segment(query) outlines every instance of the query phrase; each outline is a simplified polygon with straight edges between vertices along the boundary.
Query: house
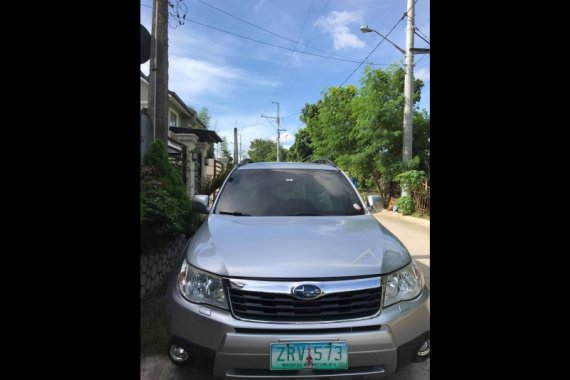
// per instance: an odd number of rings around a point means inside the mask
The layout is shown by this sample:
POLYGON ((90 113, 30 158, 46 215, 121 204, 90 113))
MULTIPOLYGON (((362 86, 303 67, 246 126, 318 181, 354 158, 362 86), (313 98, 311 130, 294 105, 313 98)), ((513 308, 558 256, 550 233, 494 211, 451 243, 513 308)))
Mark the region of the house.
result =
MULTIPOLYGON (((190 197, 196 194, 196 190, 207 176, 207 165, 214 160, 208 160, 207 153, 211 146, 222 141, 215 131, 208 130, 198 116, 196 111, 184 103, 176 93, 169 90, 169 125, 168 152, 172 162, 180 169, 184 183, 186 184, 188 193, 190 197)), ((140 80, 141 134, 141 159, 149 148, 152 139, 150 135, 151 127, 151 118, 148 111, 149 78, 141 71, 140 80)))

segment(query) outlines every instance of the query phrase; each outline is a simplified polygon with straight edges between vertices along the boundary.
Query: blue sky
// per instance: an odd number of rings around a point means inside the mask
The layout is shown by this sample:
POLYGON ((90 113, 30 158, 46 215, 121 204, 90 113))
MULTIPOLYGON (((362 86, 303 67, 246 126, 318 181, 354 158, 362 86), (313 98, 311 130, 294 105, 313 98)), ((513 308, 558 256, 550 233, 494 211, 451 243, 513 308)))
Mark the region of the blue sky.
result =
MULTIPOLYGON (((346 80, 359 64, 342 60, 362 61, 382 38, 376 33, 360 33, 359 27, 366 24, 385 35, 399 21, 406 9, 406 0, 185 0, 188 19, 184 25, 169 29, 169 89, 176 92, 182 100, 195 109, 207 107, 212 118, 210 128, 227 137, 233 152, 233 129, 236 123, 242 139, 242 150, 247 152, 250 141, 256 138, 276 139, 275 121, 260 115, 276 116, 276 102, 280 102, 281 127, 287 130, 281 133, 281 146, 288 147, 294 142, 294 133, 304 125, 299 119, 299 113, 305 103, 314 103, 320 99, 322 92, 331 86, 354 84, 358 86, 365 64, 346 80), (208 4, 288 39, 268 33, 213 8, 208 4), (263 44, 200 25, 195 22, 268 43, 263 44), (316 55, 331 56, 340 60, 327 59, 316 55), (277 45, 297 52, 267 45, 277 45), (297 40, 310 47, 293 43, 297 40)), ((430 55, 416 55, 414 75, 425 82, 420 107, 429 111, 430 71, 430 55)), ((403 63, 404 56, 385 40, 367 60, 383 68, 392 63, 403 63)), ((430 40, 430 0, 417 0, 415 12, 415 26, 430 40)), ((406 20, 404 18, 387 38, 404 49, 406 20)), ((151 32, 152 0, 141 0, 141 23, 151 32)), ((416 36, 415 47, 429 47, 427 43, 416 36)), ((141 65, 141 70, 148 75, 148 63, 141 65)))

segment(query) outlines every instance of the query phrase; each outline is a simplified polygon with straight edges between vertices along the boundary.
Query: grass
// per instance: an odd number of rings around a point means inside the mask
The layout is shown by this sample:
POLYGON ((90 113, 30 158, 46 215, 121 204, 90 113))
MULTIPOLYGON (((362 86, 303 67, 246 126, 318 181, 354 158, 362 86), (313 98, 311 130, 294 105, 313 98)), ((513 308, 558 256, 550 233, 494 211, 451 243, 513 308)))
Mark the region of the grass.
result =
POLYGON ((141 322, 141 355, 144 356, 165 353, 167 348, 167 332, 166 309, 166 285, 165 285, 147 294, 141 302, 140 314, 141 322))
POLYGON ((430 215, 425 213, 418 212, 414 212, 412 215, 412 216, 428 220, 430 220, 430 215))

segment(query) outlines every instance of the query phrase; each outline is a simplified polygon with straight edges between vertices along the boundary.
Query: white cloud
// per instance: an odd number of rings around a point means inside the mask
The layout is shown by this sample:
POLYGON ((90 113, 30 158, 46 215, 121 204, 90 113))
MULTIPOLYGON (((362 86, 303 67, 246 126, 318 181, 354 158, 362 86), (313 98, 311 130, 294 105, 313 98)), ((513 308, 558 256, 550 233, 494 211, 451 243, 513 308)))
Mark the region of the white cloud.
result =
POLYGON ((255 4, 254 11, 256 11, 257 12, 263 4, 265 1, 266 0, 261 0, 256 6, 255 4))
POLYGON ((218 95, 223 94, 229 94, 235 88, 246 86, 276 86, 275 82, 254 77, 239 69, 231 66, 211 63, 204 61, 176 56, 171 56, 169 61, 169 89, 176 92, 183 99, 195 99, 198 95, 201 97, 212 94, 218 95))
POLYGON ((315 25, 333 37, 334 49, 339 50, 345 48, 361 48, 366 46, 364 42, 358 38, 356 34, 351 33, 351 29, 347 26, 350 24, 362 24, 362 12, 350 12, 344 11, 340 12, 332 11, 328 16, 321 16, 315 23, 315 25))
POLYGON ((425 68, 421 68, 423 69, 414 70, 414 76, 416 79, 420 79, 425 82, 429 82, 430 80, 430 70, 425 68))

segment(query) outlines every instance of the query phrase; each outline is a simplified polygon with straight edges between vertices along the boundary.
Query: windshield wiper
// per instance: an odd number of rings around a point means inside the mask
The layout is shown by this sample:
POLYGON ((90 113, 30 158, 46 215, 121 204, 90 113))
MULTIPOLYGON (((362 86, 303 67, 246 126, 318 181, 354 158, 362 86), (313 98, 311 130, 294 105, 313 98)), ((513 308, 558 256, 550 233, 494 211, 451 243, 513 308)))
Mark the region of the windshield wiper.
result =
POLYGON ((236 216, 251 216, 251 214, 237 211, 233 212, 230 212, 220 211, 219 214, 231 215, 236 216))
POLYGON ((294 216, 322 216, 322 214, 310 212, 297 212, 299 213, 295 213, 294 216))

